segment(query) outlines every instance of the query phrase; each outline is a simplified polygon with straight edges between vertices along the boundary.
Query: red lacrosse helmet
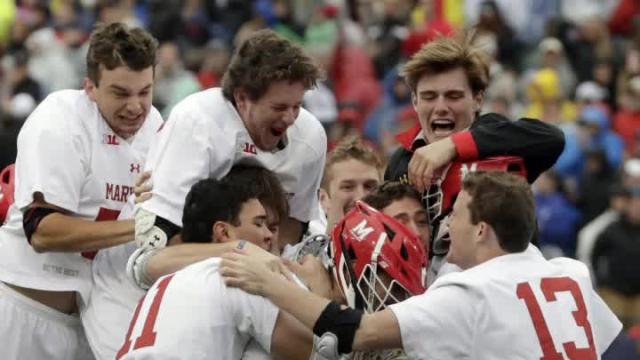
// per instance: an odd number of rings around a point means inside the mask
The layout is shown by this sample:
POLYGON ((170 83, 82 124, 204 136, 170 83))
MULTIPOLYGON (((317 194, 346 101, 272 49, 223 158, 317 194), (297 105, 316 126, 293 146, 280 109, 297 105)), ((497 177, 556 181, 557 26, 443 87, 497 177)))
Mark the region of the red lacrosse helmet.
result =
POLYGON ((514 156, 499 156, 497 157, 491 157, 479 160, 460 162, 461 161, 452 162, 444 171, 440 179, 430 186, 423 197, 423 202, 427 210, 432 227, 432 242, 434 255, 443 255, 448 249, 448 243, 446 242, 449 238, 446 226, 439 226, 446 222, 446 218, 451 211, 456 197, 460 191, 462 183, 462 179, 466 173, 474 171, 500 171, 509 172, 526 178, 527 174, 525 165, 522 158, 514 156))
POLYGON ((10 206, 14 201, 14 163, 4 168, 0 173, 0 224, 4 223, 6 218, 7 213, 10 206))
POLYGON ((403 225, 397 221, 360 201, 354 206, 334 228, 329 249, 329 254, 334 276, 345 296, 349 306, 371 312, 379 310, 387 305, 401 301, 407 297, 423 293, 425 289, 424 284, 424 275, 427 264, 427 253, 421 240, 403 225))

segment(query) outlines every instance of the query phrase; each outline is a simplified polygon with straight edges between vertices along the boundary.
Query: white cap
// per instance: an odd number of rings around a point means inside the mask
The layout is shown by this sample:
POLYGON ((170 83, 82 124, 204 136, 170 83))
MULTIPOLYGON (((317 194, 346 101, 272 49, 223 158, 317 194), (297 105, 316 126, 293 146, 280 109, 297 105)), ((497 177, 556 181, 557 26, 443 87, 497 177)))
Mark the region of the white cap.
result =
POLYGON ((551 51, 554 52, 558 52, 558 53, 563 51, 563 46, 562 44, 557 38, 553 37, 547 37, 540 42, 538 46, 540 51, 543 52, 547 52, 551 51))
POLYGON ((607 90, 602 87, 596 83, 592 81, 587 81, 579 84, 579 85, 576 89, 576 100, 581 101, 601 101, 605 99, 607 95, 607 90))
POLYGON ((23 119, 29 116, 29 115, 35 108, 37 104, 34 98, 30 94, 24 93, 19 93, 12 97, 10 101, 10 114, 14 117, 23 119))

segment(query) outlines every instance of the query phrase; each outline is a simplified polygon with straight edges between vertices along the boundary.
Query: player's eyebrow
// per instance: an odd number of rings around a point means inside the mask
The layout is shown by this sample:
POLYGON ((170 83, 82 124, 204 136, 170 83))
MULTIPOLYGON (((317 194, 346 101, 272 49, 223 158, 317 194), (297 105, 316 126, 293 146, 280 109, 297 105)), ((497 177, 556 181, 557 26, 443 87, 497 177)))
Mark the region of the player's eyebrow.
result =
MULTIPOLYGON (((129 92, 129 89, 125 88, 115 84, 111 84, 110 87, 111 89, 123 92, 129 92)), ((142 89, 141 91, 143 91, 147 90, 151 88, 152 84, 149 84, 143 88, 142 89)))

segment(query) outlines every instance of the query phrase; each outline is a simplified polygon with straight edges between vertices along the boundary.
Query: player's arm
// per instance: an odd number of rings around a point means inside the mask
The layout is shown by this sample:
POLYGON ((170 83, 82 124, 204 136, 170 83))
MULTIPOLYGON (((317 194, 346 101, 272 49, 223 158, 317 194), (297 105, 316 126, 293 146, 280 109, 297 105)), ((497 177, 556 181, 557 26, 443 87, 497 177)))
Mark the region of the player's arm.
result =
POLYGON ((96 221, 77 218, 64 209, 45 202, 41 194, 36 193, 34 201, 25 211, 23 217, 23 226, 28 239, 36 252, 73 252, 94 251, 126 243, 133 238, 134 230, 134 224, 133 220, 96 221))
POLYGON ((523 118, 516 121, 512 121, 500 115, 492 113, 480 116, 473 124, 469 131, 454 134, 451 138, 455 141, 458 157, 463 160, 468 159, 483 158, 491 156, 510 155, 522 157, 525 162, 529 182, 533 182, 539 174, 550 168, 555 162, 563 151, 565 143, 564 135, 560 129, 552 125, 536 119, 523 118))
POLYGON ((305 360, 309 359, 313 343, 313 335, 311 331, 291 315, 283 311, 279 311, 272 335, 270 353, 274 358, 283 360, 296 359, 305 360))
POLYGON ((340 353, 349 353, 353 349, 358 350, 370 348, 397 347, 402 346, 399 326, 395 317, 390 310, 385 310, 375 315, 364 314, 359 310, 350 309, 305 290, 299 287, 279 274, 271 271, 261 263, 250 260, 247 255, 235 253, 224 254, 221 266, 221 274, 228 286, 237 287, 254 294, 263 296, 270 300, 274 305, 290 314, 317 335, 322 337, 325 333, 334 333, 339 340, 337 347, 340 353), (390 331, 376 334, 376 330, 384 327, 390 331))

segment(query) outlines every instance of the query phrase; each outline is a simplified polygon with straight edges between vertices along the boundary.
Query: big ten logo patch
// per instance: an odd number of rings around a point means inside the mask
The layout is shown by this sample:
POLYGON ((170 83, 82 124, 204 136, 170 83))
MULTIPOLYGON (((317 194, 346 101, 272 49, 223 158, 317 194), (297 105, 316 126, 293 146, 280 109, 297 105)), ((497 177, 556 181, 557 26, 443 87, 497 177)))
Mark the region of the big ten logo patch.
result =
POLYGON ((255 144, 254 144, 246 142, 242 145, 242 151, 247 154, 257 155, 257 150, 255 144))
POLYGON ((103 144, 110 145, 119 145, 119 142, 117 136, 114 134, 103 134, 103 144))

